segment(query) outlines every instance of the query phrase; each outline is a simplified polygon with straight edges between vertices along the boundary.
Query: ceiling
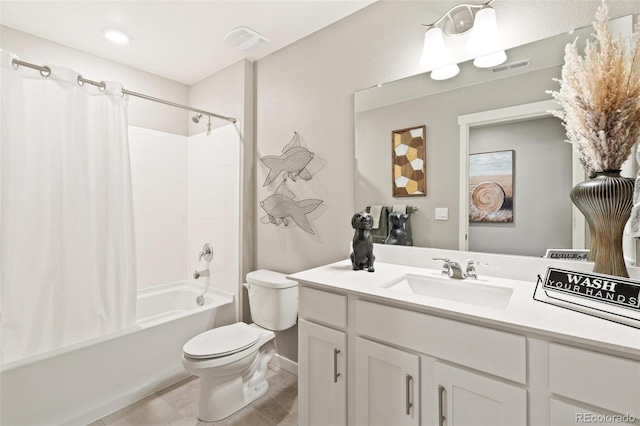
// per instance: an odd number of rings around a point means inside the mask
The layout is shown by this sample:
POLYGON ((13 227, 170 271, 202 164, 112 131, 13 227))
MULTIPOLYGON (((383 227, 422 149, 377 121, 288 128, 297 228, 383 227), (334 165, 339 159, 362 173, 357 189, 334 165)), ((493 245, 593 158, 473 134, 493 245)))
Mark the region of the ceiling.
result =
POLYGON ((13 1, 1 0, 0 5, 0 24, 47 39, 70 47, 190 85, 242 59, 257 60, 349 15, 374 2, 375 0, 307 0, 285 1, 261 0, 251 1, 235 0, 165 1, 13 1), (241 26, 245 26, 267 37, 271 42, 256 51, 242 51, 228 44, 223 39, 228 31, 241 26), (123 30, 133 37, 129 45, 116 45, 107 41, 101 33, 106 26, 123 30))

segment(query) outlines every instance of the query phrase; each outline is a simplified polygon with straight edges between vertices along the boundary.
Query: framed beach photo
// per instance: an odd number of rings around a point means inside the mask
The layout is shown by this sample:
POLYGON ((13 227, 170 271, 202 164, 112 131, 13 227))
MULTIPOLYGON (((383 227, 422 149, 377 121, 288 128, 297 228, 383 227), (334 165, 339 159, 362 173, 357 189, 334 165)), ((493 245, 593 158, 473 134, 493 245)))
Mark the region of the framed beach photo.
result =
POLYGON ((469 222, 480 222, 509 223, 513 222, 514 210, 513 194, 514 190, 514 172, 515 150, 510 150, 473 154, 469 154, 469 222))
POLYGON ((392 197, 426 196, 426 125, 410 128, 392 131, 392 197))

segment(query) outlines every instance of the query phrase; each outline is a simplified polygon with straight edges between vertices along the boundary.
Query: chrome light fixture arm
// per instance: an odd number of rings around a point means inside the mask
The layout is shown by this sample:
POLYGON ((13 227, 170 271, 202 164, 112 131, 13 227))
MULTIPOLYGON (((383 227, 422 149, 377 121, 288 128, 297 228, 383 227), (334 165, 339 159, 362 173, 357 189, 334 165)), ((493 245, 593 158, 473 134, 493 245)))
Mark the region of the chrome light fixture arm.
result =
POLYGON ((429 28, 435 27, 441 24, 447 18, 452 22, 452 18, 451 16, 453 12, 459 9, 466 8, 473 14, 470 9, 481 9, 491 5, 495 0, 490 0, 485 3, 479 4, 469 4, 465 3, 456 5, 452 7, 446 12, 436 21, 430 24, 421 24, 421 25, 429 28))

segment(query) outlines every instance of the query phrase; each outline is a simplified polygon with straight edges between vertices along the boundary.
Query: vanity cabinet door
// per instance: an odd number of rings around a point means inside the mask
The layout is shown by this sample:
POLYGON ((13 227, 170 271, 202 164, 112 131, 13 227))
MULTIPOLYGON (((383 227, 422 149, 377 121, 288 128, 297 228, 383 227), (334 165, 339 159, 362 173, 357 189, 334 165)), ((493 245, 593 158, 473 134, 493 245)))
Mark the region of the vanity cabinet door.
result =
POLYGON ((420 425, 420 416, 419 390, 420 388, 419 359, 417 355, 406 352, 383 345, 358 337, 356 341, 355 401, 356 407, 356 425, 420 425))
POLYGON ((309 322, 301 319, 298 326, 299 372, 298 380, 299 394, 299 425, 333 425, 337 426, 346 425, 346 333, 309 322))
POLYGON ((435 368, 435 378, 437 387, 438 407, 434 424, 450 426, 515 426, 527 424, 527 401, 526 390, 506 383, 437 362, 435 368))

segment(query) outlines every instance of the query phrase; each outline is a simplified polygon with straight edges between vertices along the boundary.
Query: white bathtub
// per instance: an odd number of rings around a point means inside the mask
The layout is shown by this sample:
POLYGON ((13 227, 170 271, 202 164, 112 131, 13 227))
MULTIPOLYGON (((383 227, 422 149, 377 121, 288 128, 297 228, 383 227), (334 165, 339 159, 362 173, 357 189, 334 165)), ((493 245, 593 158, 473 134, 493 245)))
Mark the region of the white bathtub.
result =
POLYGON ((211 289, 205 293, 205 305, 197 306, 196 299, 204 287, 190 282, 179 282, 138 290, 137 325, 126 330, 18 361, 2 365, 0 375, 0 425, 80 425, 89 423, 188 376, 180 362, 183 344, 192 337, 208 329, 236 322, 233 294, 211 289))

